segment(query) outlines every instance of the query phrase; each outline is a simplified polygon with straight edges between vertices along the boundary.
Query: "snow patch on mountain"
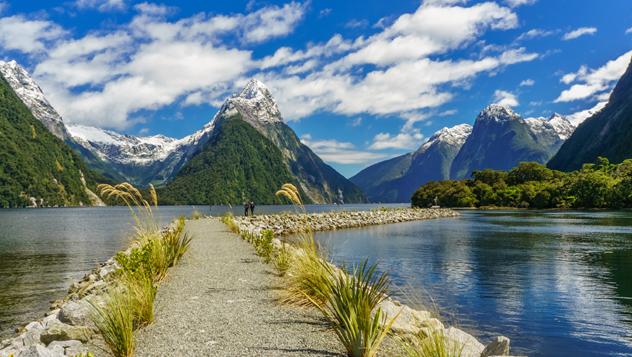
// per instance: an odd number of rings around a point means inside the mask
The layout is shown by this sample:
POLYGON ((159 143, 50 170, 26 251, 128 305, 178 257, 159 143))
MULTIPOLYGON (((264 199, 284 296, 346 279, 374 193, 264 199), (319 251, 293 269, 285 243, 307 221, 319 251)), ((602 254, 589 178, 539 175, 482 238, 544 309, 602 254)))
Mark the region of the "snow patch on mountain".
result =
POLYGON ((471 133, 473 129, 471 125, 467 124, 461 124, 449 128, 445 127, 434 133, 415 153, 417 155, 422 153, 426 151, 431 147, 437 143, 442 142, 455 147, 461 147, 465 142, 471 133))
POLYGON ((476 122, 504 122, 514 120, 521 120, 521 117, 510 108, 506 106, 496 104, 492 104, 483 109, 476 118, 476 122))
POLYGON ((0 74, 4 77, 15 92, 22 101, 30 110, 36 119, 38 119, 49 131, 62 140, 68 140, 70 136, 64 125, 62 118, 48 101, 41 89, 31 77, 28 72, 15 61, 0 61, 0 74))
POLYGON ((574 131, 576 127, 565 117, 557 113, 555 113, 548 119, 542 117, 538 118, 527 118, 525 121, 533 133, 537 135, 549 135, 554 134, 561 140, 567 140, 574 131))
POLYGON ((269 124, 283 122, 282 116, 277 104, 273 98, 271 93, 267 87, 261 82, 256 79, 251 79, 239 94, 235 94, 226 100, 219 113, 231 113, 234 111, 240 112, 246 121, 256 126, 263 124, 269 124))

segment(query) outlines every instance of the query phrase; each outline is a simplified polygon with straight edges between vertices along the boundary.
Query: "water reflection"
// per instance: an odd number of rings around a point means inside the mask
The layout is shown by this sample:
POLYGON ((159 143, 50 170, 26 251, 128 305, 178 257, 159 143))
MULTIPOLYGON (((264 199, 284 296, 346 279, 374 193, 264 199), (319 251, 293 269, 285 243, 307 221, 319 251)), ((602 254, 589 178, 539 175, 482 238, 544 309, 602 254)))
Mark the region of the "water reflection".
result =
POLYGON ((632 214, 628 212, 489 212, 465 211, 460 218, 408 223, 318 234, 318 238, 329 246, 335 260, 349 264, 366 258, 380 262, 381 268, 391 273, 395 284, 430 293, 440 307, 457 316, 461 326, 484 340, 498 334, 511 336, 515 353, 533 356, 582 356, 632 354, 632 214))

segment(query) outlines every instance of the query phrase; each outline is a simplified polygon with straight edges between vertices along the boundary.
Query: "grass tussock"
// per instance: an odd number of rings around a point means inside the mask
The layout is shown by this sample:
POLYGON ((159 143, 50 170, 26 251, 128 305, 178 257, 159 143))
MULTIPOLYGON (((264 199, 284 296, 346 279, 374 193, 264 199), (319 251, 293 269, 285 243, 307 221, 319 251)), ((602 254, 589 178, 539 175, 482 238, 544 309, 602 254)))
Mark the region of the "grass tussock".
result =
POLYGON ((191 213, 190 219, 194 220, 198 220, 204 217, 204 214, 200 211, 196 209, 191 213))
POLYGON ((92 319, 115 357, 133 356, 134 346, 133 331, 152 323, 154 319, 153 305, 156 293, 156 284, 166 277, 168 269, 176 264, 190 247, 191 237, 184 232, 185 222, 184 216, 177 219, 168 230, 161 232, 154 217, 152 207, 158 207, 158 198, 152 186, 149 191, 150 199, 145 200, 139 190, 126 183, 114 186, 108 185, 100 185, 99 190, 102 196, 109 199, 119 199, 129 207, 135 223, 135 234, 133 246, 127 253, 118 253, 115 258, 120 267, 105 297, 105 303, 101 305, 94 304, 92 319))
POLYGON ((288 271, 293 263, 293 258, 292 254, 285 243, 275 252, 272 259, 272 263, 274 267, 277 272, 281 277, 285 276, 288 271))
POLYGON ((404 352, 406 357, 461 357, 464 347, 463 345, 446 337, 443 331, 436 331, 427 336, 422 333, 409 338, 404 338, 400 339, 400 343, 404 352))
POLYGON ((116 357, 129 357, 133 356, 135 344, 133 335, 134 325, 134 316, 130 299, 127 295, 120 291, 113 291, 109 293, 103 306, 95 304, 93 306, 94 313, 92 319, 112 353, 116 357))
POLYGON ((239 234, 240 232, 239 226, 235 223, 234 216, 231 212, 227 212, 222 216, 221 220, 224 224, 228 226, 229 230, 234 233, 239 234))
MULTIPOLYGON (((334 275, 327 291, 329 298, 323 303, 312 300, 314 304, 331 324, 333 329, 346 350, 348 356, 357 357, 371 357, 376 355, 384 339, 390 331, 391 327, 397 316, 387 321, 387 317, 378 306, 387 296, 389 285, 389 280, 386 274, 377 274, 375 265, 369 266, 366 261, 353 269, 351 274, 338 273, 334 275)), ((321 285, 313 287, 317 290, 321 285)))

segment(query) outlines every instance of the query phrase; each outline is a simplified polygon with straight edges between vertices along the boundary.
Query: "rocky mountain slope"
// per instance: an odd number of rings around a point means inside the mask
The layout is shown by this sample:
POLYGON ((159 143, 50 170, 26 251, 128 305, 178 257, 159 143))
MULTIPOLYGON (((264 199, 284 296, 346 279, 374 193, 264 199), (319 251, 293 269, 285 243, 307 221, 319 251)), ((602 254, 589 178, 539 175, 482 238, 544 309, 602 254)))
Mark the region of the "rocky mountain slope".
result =
POLYGON ((408 202, 416 189, 421 185, 430 181, 449 179, 451 163, 472 130, 472 126, 466 124, 462 124, 451 128, 444 128, 437 132, 416 151, 370 166, 357 174, 350 179, 365 191, 370 201, 375 202, 408 202))
POLYGON ((365 191, 369 199, 374 202, 407 202, 418 187, 430 181, 465 178, 473 171, 487 168, 496 169, 507 169, 513 167, 522 161, 536 161, 544 164, 572 133, 575 127, 564 117, 556 113, 548 119, 542 118, 523 119, 507 107, 492 105, 484 109, 477 117, 474 127, 464 124, 449 128, 444 128, 436 133, 416 151, 372 165, 350 179, 365 191))
MULTIPOLYGON (((44 124, 35 118, 29 109, 16 94, 7 80, 0 76, 0 163, 0 207, 47 206, 70 206, 91 204, 94 196, 87 188, 86 181, 93 183, 91 174, 84 166, 80 158, 59 138, 52 134, 44 124)), ((58 130, 57 135, 64 132, 58 130)))
POLYGON ((0 75, 2 75, 25 105, 29 108, 32 113, 50 132, 63 141, 69 140, 70 136, 63 122, 61 117, 48 101, 41 89, 37 84, 30 76, 28 72, 15 61, 4 62, 0 60, 0 75))
POLYGON ((463 145, 453 162, 450 172, 450 179, 461 179, 469 177, 474 170, 489 169, 506 170, 515 167, 518 163, 528 161, 532 162, 545 163, 554 155, 572 130, 572 125, 569 121, 558 115, 554 115, 550 120, 538 119, 524 120, 510 108, 498 105, 489 105, 477 117, 471 134, 463 145))
POLYGON ((579 169, 585 163, 592 163, 600 156, 605 157, 614 163, 618 163, 626 159, 632 158, 632 61, 615 87, 606 106, 582 123, 562 146, 559 151, 550 161, 548 166, 554 169, 569 171, 579 169))
POLYGON ((283 180, 295 182, 303 192, 307 202, 323 203, 342 202, 362 202, 366 199, 360 189, 325 163, 306 146, 302 144, 294 132, 283 121, 282 116, 269 90, 259 81, 251 80, 240 93, 234 95, 227 99, 213 119, 211 124, 214 128, 200 152, 184 165, 173 181, 164 188, 163 195, 175 203, 238 203, 244 200, 255 199, 260 203, 276 203, 274 192, 283 180), (221 193, 228 190, 233 193, 221 193), (211 184, 215 189, 208 189, 211 184), (214 178, 211 183, 209 176, 214 178))

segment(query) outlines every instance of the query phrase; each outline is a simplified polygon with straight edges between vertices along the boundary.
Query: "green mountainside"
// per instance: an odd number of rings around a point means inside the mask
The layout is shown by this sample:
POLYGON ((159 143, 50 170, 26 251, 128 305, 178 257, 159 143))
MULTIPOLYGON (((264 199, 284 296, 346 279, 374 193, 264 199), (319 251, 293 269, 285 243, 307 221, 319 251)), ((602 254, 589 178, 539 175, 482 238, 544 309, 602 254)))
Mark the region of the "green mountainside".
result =
POLYGON ((559 151, 550 161, 548 166, 554 169, 566 171, 575 170, 581 168, 583 164, 595 162, 598 157, 607 157, 611 162, 619 163, 626 159, 632 158, 632 62, 615 87, 606 106, 600 111, 584 121, 573 134, 562 146, 559 151))
POLYGON ((61 206, 91 204, 85 189, 82 172, 87 174, 85 179, 89 182, 95 178, 94 174, 88 172, 81 161, 71 148, 52 134, 35 118, 27 107, 18 97, 4 78, 0 77, 0 162, 0 207, 22 207, 30 205, 35 201, 39 206, 61 206))
POLYGON ((179 172, 173 181, 158 191, 162 201, 171 204, 237 204, 250 199, 258 204, 281 203, 274 194, 283 183, 296 181, 286 166, 281 152, 276 145, 243 120, 238 113, 218 122, 211 137, 199 153, 192 158, 179 172))

